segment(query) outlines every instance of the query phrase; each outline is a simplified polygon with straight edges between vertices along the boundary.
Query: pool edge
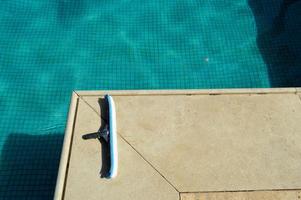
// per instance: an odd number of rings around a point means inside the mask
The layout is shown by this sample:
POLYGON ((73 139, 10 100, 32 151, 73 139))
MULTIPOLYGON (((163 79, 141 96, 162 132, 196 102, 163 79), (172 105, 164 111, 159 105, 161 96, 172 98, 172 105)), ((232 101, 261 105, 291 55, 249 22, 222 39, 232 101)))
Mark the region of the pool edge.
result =
POLYGON ((55 190, 54 197, 54 199, 61 199, 63 198, 65 182, 65 179, 69 160, 70 146, 72 138, 73 127, 75 120, 77 106, 78 98, 79 98, 78 94, 74 91, 73 90, 70 103, 69 110, 66 127, 64 137, 63 145, 61 153, 59 168, 58 173, 55 190))
POLYGON ((138 95, 181 95, 185 94, 190 95, 211 95, 218 94, 216 95, 231 94, 267 94, 265 93, 271 94, 292 93, 296 93, 301 90, 301 88, 297 88, 294 87, 290 88, 256 88, 228 89, 181 89, 159 90, 161 89, 155 90, 157 89, 151 90, 94 90, 96 91, 90 90, 79 90, 75 92, 80 96, 97 96, 107 94, 122 96, 126 96, 131 95, 131 96, 138 95))
POLYGON ((65 179, 68 167, 69 157, 70 151, 70 147, 72 139, 73 128, 75 121, 78 100, 84 96, 100 96, 106 94, 117 96, 126 96, 155 95, 153 96, 162 95, 220 95, 239 94, 243 95, 254 94, 297 94, 301 93, 301 88, 274 88, 238 89, 199 89, 187 90, 183 89, 179 90, 109 90, 87 91, 73 91, 70 105, 63 146, 61 155, 59 168, 55 190, 54 199, 56 200, 63 199, 64 195, 65 179))

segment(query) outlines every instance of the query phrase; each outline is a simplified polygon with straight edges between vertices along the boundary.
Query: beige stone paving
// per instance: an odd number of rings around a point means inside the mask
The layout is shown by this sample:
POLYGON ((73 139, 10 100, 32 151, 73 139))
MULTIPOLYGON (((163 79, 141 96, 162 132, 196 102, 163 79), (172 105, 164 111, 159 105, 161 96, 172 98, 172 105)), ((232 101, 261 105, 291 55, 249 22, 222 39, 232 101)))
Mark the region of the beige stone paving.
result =
POLYGON ((82 100, 79 103, 72 147, 64 199, 68 200, 87 199, 92 200, 107 199, 111 200, 124 199, 155 199, 171 199, 169 200, 179 199, 179 193, 171 186, 146 162, 124 141, 119 136, 118 140, 119 156, 119 174, 115 180, 102 179, 99 177, 99 173, 101 166, 101 146, 98 140, 82 140, 81 135, 97 131, 100 126, 100 118, 82 100))
MULTIPOLYGON (((204 191, 262 190, 273 189, 288 189, 301 188, 301 147, 298 143, 301 139, 301 102, 296 94, 272 94, 270 95, 223 95, 211 96, 207 95, 179 96, 130 96, 114 97, 117 106, 118 132, 124 137, 174 185, 178 190, 183 192, 204 191)), ((95 98, 87 96, 86 101, 93 106, 95 110, 99 109, 99 105, 95 104, 95 98)))
POLYGON ((298 93, 291 93, 271 94, 191 95, 137 96, 114 96, 117 109, 117 124, 119 136, 118 141, 120 167, 118 177, 113 181, 99 178, 99 172, 101 165, 101 146, 97 140, 84 141, 80 138, 84 134, 97 131, 100 126, 100 109, 97 96, 81 96, 79 102, 71 154, 63 199, 175 199, 190 200, 253 200, 257 199, 272 200, 301 200, 300 190, 290 190, 301 188, 301 148, 298 144, 301 138, 301 101, 298 93), (264 190, 266 191, 239 192, 240 190, 264 190), (209 191, 238 191, 238 192, 207 192, 209 191), (265 190, 280 190, 283 191, 267 191, 265 190), (180 197, 176 190, 181 192, 180 197))

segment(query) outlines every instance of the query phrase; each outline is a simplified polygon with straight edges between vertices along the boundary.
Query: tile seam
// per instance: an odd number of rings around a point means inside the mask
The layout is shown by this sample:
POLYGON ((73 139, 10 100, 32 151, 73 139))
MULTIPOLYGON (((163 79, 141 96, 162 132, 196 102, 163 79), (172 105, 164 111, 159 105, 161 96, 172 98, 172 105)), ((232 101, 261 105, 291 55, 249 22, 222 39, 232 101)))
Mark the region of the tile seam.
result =
POLYGON ((89 107, 99 116, 100 116, 100 113, 95 109, 94 109, 92 105, 91 105, 83 98, 84 96, 79 95, 76 91, 75 92, 82 101, 89 107))
POLYGON ((245 193, 250 192, 248 193, 257 192, 283 192, 287 191, 288 193, 288 191, 295 192, 293 191, 297 192, 301 192, 301 188, 294 188, 292 189, 267 189, 251 190, 236 190, 220 191, 192 191, 180 192, 180 194, 185 194, 202 193, 202 194, 209 193, 232 193, 247 192, 245 193))
POLYGON ((142 159, 152 168, 173 188, 174 188, 174 189, 179 195, 180 198, 180 191, 171 183, 172 182, 168 180, 156 167, 149 161, 129 142, 122 136, 123 135, 119 133, 118 135, 122 138, 122 140, 126 142, 142 159))

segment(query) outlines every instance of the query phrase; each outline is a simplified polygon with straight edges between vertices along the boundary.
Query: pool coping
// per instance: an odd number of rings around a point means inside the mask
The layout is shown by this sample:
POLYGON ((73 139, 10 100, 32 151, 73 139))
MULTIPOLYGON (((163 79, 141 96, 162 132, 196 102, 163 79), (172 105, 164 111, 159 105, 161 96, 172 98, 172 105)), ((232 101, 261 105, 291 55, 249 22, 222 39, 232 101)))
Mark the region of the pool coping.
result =
POLYGON ((91 91, 73 91, 70 104, 65 133, 63 145, 60 162, 56 185, 54 199, 62 199, 64 196, 65 181, 67 176, 72 138, 73 138, 73 134, 77 110, 77 106, 80 99, 85 96, 100 96, 108 93, 112 95, 119 96, 130 96, 153 95, 153 96, 160 95, 228 95, 233 94, 240 95, 258 94, 262 95, 269 94, 296 94, 301 93, 301 88, 257 88, 253 89, 248 88, 244 89, 191 89, 187 90, 183 89, 179 90, 113 90, 91 91))

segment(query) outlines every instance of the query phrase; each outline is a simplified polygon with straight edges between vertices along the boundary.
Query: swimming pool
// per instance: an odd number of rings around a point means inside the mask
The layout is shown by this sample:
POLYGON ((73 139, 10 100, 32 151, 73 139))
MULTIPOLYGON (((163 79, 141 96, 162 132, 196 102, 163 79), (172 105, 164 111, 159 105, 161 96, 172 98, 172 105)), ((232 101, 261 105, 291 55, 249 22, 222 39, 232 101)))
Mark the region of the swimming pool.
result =
POLYGON ((11 0, 1 1, 0 8, 0 142, 0 197, 4 199, 51 199, 53 194, 71 90, 133 89, 238 88, 301 86, 301 81, 301 11, 301 3, 297 0, 258 0, 167 0, 163 1, 121 0, 11 0))

